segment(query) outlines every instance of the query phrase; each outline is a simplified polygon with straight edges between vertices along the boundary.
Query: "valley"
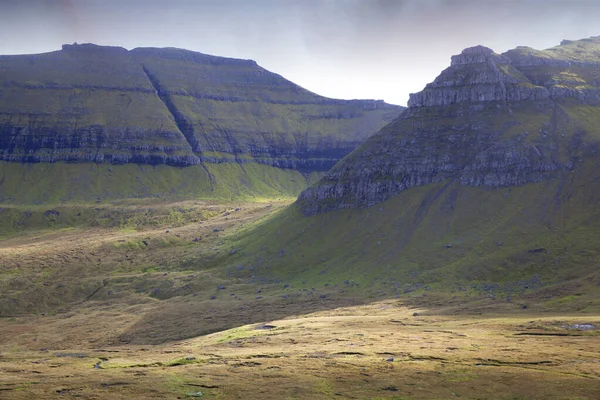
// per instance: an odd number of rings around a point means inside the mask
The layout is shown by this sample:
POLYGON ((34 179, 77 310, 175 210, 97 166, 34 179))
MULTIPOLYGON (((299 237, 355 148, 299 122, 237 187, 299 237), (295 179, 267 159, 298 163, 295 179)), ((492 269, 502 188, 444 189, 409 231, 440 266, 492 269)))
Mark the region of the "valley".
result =
POLYGON ((241 277, 239 267, 223 269, 220 257, 237 257, 233 249, 244 244, 244 232, 268 227, 289 211, 290 199, 270 202, 221 204, 190 201, 173 203, 127 201, 99 207, 63 206, 58 219, 74 211, 89 222, 68 228, 37 226, 3 239, 0 249, 3 281, 2 322, 0 329, 0 377, 2 398, 13 399, 52 396, 87 398, 273 398, 319 398, 423 399, 456 397, 500 399, 526 398, 531 399, 595 399, 600 393, 600 366, 596 357, 600 349, 600 305, 596 299, 556 297, 553 305, 542 293, 516 294, 511 302, 490 299, 485 293, 459 294, 419 289, 399 295, 381 292, 379 282, 320 284, 306 282, 303 275, 275 278, 264 272, 257 277, 241 277), (105 221, 105 227, 96 227, 95 217, 105 221))
MULTIPOLYGON (((368 305, 337 308, 259 324, 244 325, 235 329, 162 345, 150 346, 146 345, 92 346, 25 350, 14 348, 2 353, 2 398, 14 399, 48 396, 87 398, 204 398, 329 399, 333 398, 382 399, 484 398, 489 399, 596 399, 600 393, 600 369, 597 358, 600 347, 600 338, 597 333, 567 328, 575 324, 600 323, 597 317, 574 315, 551 315, 526 312, 519 315, 444 315, 433 309, 408 308, 397 301, 379 301, 368 305), (421 313, 418 317, 411 316, 416 309, 421 313)), ((13 333, 24 332, 27 325, 36 323, 36 319, 10 324, 13 333)), ((105 311, 94 316, 103 319, 115 318, 113 312, 105 311)), ((131 321, 136 316, 117 316, 131 321)), ((69 324, 81 324, 79 318, 69 324)))
POLYGON ((318 96, 249 60, 220 57, 174 48, 125 48, 83 44, 65 45, 59 52, 0 57, 0 397, 10 399, 50 398, 363 399, 549 399, 594 400, 600 397, 600 92, 600 36, 538 50, 521 46, 500 55, 485 46, 466 47, 422 92, 411 94, 407 109, 373 100, 337 100, 318 96))
MULTIPOLYGON (((119 398, 293 398, 422 399, 459 397, 498 399, 595 399, 600 393, 600 367, 596 356, 600 350, 599 307, 596 296, 565 299, 560 285, 528 293, 513 293, 514 299, 490 299, 489 294, 475 288, 468 292, 423 288, 411 283, 410 291, 397 293, 379 281, 337 271, 318 276, 289 272, 274 262, 274 273, 235 260, 235 268, 223 268, 224 261, 248 253, 247 231, 262 235, 262 245, 274 244, 265 231, 281 238, 286 214, 294 211, 290 199, 250 203, 128 201, 92 206, 62 205, 57 218, 80 214, 80 226, 60 227, 45 221, 4 237, 0 247, 1 270, 3 279, 0 336, 0 394, 9 400, 36 397, 119 398), (334 275, 355 278, 345 283, 331 280, 334 275), (256 276, 242 274, 253 268, 256 276)), ((275 258, 289 261, 290 254, 275 258)), ((289 267, 305 265, 296 260, 289 267)), ((342 261, 332 268, 345 268, 342 261)), ((332 223, 324 220, 321 229, 332 223)), ((568 282, 582 287, 584 282, 568 282)))

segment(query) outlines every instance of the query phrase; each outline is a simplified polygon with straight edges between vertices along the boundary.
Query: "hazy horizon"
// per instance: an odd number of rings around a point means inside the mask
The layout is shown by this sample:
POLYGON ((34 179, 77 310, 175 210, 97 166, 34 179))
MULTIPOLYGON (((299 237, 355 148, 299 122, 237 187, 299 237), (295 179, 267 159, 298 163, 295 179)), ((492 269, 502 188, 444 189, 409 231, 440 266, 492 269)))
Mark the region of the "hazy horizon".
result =
POLYGON ((600 6, 596 1, 534 0, 475 1, 471 0, 237 0, 204 1, 180 0, 102 0, 0 0, 0 54, 30 54, 57 50, 65 43, 91 43, 126 47, 177 47, 214 55, 255 60, 262 66, 320 95, 337 98, 382 99, 390 103, 405 105, 410 93, 419 91, 449 65, 451 56, 470 46, 481 44, 500 52, 522 45, 543 49, 558 45, 562 39, 578 39, 599 35, 600 6))

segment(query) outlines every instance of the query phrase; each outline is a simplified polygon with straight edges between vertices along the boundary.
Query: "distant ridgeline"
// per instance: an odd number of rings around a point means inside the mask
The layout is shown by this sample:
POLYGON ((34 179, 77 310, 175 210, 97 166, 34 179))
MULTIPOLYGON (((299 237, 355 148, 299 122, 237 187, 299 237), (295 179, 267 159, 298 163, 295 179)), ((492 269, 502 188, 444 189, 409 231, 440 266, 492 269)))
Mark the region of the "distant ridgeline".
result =
MULTIPOLYGON (((318 96, 259 66, 253 61, 218 57, 172 48, 140 48, 129 51, 123 48, 78 44, 63 46, 61 51, 35 55, 0 56, 0 160, 12 163, 76 163, 166 165, 178 167, 199 166, 207 171, 208 181, 218 179, 206 165, 232 163, 242 168, 250 163, 298 171, 303 174, 326 171, 368 137, 400 114, 403 108, 372 100, 336 100, 318 96)), ((0 199, 11 198, 10 190, 0 185, 0 199)), ((15 169, 4 162, 2 169, 15 169)))
POLYGON ((576 41, 563 41, 560 46, 541 51, 522 46, 500 55, 483 46, 465 49, 460 55, 453 56, 451 65, 421 92, 411 95, 407 110, 396 120, 371 137, 348 157, 341 161, 318 182, 300 195, 299 204, 305 215, 343 208, 363 207, 378 203, 409 188, 449 180, 468 186, 500 187, 514 186, 568 176, 582 165, 597 162, 600 149, 600 36, 576 41))

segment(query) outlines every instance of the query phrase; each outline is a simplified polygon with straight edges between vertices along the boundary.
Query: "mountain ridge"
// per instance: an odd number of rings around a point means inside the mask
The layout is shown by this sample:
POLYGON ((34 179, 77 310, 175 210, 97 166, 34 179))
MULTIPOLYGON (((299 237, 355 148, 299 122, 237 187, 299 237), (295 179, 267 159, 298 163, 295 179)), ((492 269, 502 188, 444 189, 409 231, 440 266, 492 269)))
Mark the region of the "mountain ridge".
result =
POLYGON ((403 108, 372 100, 337 100, 319 96, 261 67, 254 61, 220 57, 174 48, 137 48, 132 50, 89 44, 63 46, 63 50, 35 55, 0 56, 0 76, 2 80, 0 95, 1 139, 0 160, 17 162, 91 161, 95 162, 191 165, 207 162, 257 162, 285 168, 302 168, 308 171, 327 169, 369 135, 399 113, 403 108), (41 96, 50 99, 47 104, 42 104, 41 96), (323 113, 312 108, 323 105, 323 113), (353 122, 344 124, 346 118, 353 122))
POLYGON ((374 100, 337 100, 319 96, 261 67, 254 61, 220 57, 174 48, 137 48, 132 50, 89 44, 64 45, 62 50, 34 55, 0 56, 0 201, 12 204, 85 201, 131 197, 222 198, 293 197, 371 135, 405 109, 374 100))

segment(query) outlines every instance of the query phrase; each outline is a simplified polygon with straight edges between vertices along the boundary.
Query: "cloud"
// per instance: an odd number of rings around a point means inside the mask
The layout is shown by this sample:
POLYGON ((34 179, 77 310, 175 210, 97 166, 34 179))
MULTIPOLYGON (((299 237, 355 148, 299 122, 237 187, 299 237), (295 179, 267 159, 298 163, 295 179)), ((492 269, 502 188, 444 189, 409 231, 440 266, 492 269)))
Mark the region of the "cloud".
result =
POLYGON ((600 6, 593 0, 278 0, 0 0, 0 54, 33 53, 58 49, 62 43, 88 42, 132 48, 141 46, 178 47, 224 56, 254 59, 264 66, 316 92, 330 96, 381 98, 398 103, 406 102, 409 92, 419 91, 449 64, 450 56, 469 46, 482 44, 501 52, 521 44, 543 49, 557 44, 564 38, 575 39, 599 34, 600 6))

